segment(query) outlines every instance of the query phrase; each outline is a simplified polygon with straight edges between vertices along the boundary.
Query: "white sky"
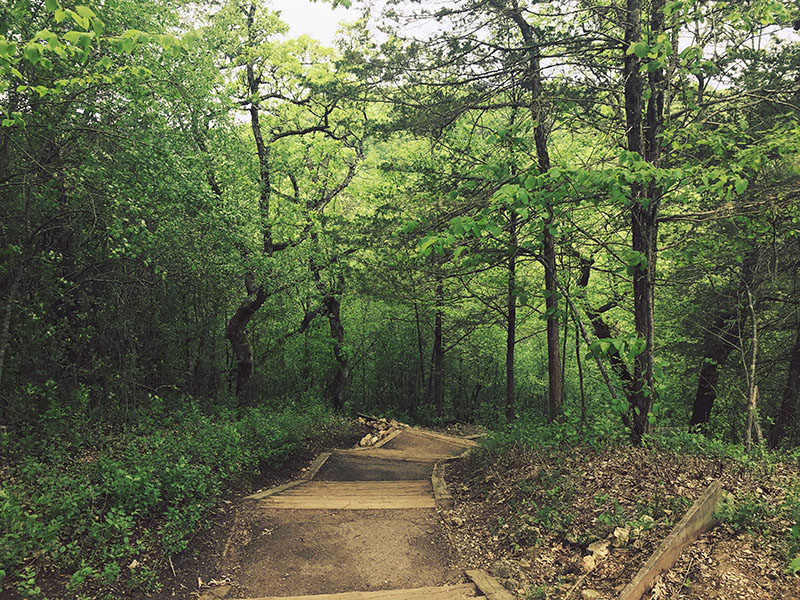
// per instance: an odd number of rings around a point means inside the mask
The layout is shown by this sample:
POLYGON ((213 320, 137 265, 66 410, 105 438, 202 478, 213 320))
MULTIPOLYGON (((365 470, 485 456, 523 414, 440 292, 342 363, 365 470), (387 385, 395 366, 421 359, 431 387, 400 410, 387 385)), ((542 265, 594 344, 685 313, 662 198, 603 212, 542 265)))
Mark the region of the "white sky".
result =
POLYGON ((311 2, 307 0, 270 0, 269 5, 272 9, 281 12, 282 20, 288 24, 290 28, 289 37, 297 37, 303 34, 307 34, 321 42, 326 46, 332 46, 335 35, 341 21, 355 21, 360 15, 359 11, 340 6, 335 9, 331 9, 331 4, 322 0, 311 2))

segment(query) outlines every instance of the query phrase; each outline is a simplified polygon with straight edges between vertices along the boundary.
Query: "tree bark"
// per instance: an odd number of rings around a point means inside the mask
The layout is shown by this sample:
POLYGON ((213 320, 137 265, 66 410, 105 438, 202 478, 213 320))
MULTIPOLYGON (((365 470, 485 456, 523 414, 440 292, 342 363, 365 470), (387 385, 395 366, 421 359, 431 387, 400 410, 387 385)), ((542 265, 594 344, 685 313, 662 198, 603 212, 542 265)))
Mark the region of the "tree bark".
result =
MULTIPOLYGON (((640 444, 644 435, 652 430, 649 417, 655 394, 654 365, 654 290, 657 250, 658 214, 662 192, 655 183, 646 186, 634 182, 631 186, 632 247, 646 262, 638 265, 633 274, 634 318, 637 336, 645 342, 645 350, 634 358, 634 377, 636 389, 632 399, 633 418, 631 426, 631 439, 634 444, 640 444)), ((650 96, 647 102, 646 120, 643 120, 643 76, 641 72, 641 61, 634 52, 627 52, 631 45, 642 41, 642 0, 626 0, 624 77, 625 81, 624 91, 628 150, 637 154, 649 163, 658 166, 661 156, 660 136, 663 124, 664 90, 664 74, 662 69, 656 69, 648 75, 650 96)), ((649 33, 654 40, 664 29, 664 0, 653 0, 651 7, 649 33)))
MULTIPOLYGON (((552 232, 555 218, 553 207, 547 203, 545 207, 547 215, 544 225, 543 238, 543 263, 545 271, 545 291, 547 315, 548 378, 549 388, 548 418, 551 422, 561 418, 563 411, 563 382, 561 364, 561 351, 559 339, 558 291, 556 281, 556 259, 555 240, 552 232)), ((518 0, 512 0, 510 16, 519 29, 528 51, 527 84, 531 93, 531 112, 534 123, 534 137, 539 171, 544 174, 552 167, 548 147, 548 131, 546 123, 546 115, 542 102, 542 83, 539 42, 533 29, 523 16, 518 0)))
MULTIPOLYGON (((715 318, 711 326, 705 333, 703 343, 703 355, 691 419, 689 425, 694 428, 701 427, 709 422, 714 403, 717 395, 716 391, 720 369, 725 363, 732 350, 736 348, 739 342, 738 333, 744 324, 744 320, 741 303, 734 305, 728 305, 727 309, 715 318)), ((755 251, 743 261, 737 295, 743 296, 750 290, 755 290, 760 284, 757 269, 758 257, 755 251)))
POLYGON ((253 356, 246 328, 253 316, 261 307, 267 299, 267 293, 263 286, 254 287, 252 274, 248 274, 246 278, 247 297, 239 306, 229 321, 226 328, 226 337, 230 343, 236 365, 236 393, 240 406, 246 406, 252 404, 253 400, 251 381, 253 370, 253 356))
POLYGON ((421 326, 421 322, 418 304, 415 300, 414 304, 417 341, 419 365, 417 380, 417 388, 416 392, 417 396, 420 400, 424 398, 423 390, 424 390, 426 383, 424 352, 424 347, 421 326))
POLYGON ((708 423, 717 394, 716 390, 719 377, 719 370, 724 364, 731 352, 736 346, 736 333, 740 321, 733 312, 728 312, 717 317, 711 327, 704 336, 702 360, 692 414, 689 424, 693 429, 708 423))
POLYGON ((443 285, 441 277, 438 276, 436 286, 436 299, 433 352, 432 357, 432 399, 439 417, 443 417, 444 401, 444 353, 442 340, 443 334, 443 314, 442 307, 444 300, 443 285))
POLYGON ((517 235, 517 216, 513 209, 510 213, 510 241, 511 253, 508 259, 507 320, 506 361, 506 393, 505 412, 507 421, 512 421, 515 417, 515 375, 514 371, 515 361, 516 331, 516 310, 517 306, 516 283, 516 257, 517 235))
POLYGON ((795 423, 794 415, 798 396, 800 392, 800 321, 798 321, 795 343, 790 360, 786 384, 783 395, 781 406, 774 426, 770 434, 769 445, 772 448, 777 448, 783 439, 786 431, 787 427, 795 423))
POLYGON ((349 378, 349 360, 344 345, 344 328, 341 320, 340 309, 340 298, 344 285, 344 277, 340 274, 337 278, 336 289, 325 298, 325 307, 329 322, 331 336, 333 340, 333 351, 338 367, 333 380, 329 388, 329 394, 335 411, 342 411, 345 399, 344 394, 349 378))

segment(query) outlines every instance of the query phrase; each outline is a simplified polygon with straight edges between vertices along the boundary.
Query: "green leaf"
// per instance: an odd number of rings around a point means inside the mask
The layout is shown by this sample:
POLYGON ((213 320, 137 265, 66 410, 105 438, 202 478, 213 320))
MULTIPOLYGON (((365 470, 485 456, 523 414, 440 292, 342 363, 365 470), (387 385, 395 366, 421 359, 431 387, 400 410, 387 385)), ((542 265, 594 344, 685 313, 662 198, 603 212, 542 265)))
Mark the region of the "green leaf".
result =
POLYGON ((797 557, 790 562, 788 566, 787 570, 791 575, 796 576, 800 571, 800 557, 797 557))
POLYGON ((92 9, 84 5, 80 5, 75 7, 75 11, 81 16, 87 18, 92 18, 96 16, 92 9))
POLYGON ((524 187, 528 190, 532 190, 536 187, 538 179, 532 174, 531 174, 529 175, 528 175, 524 182, 524 187))
POLYGON ((41 46, 33 43, 29 43, 25 48, 23 53, 26 60, 27 60, 34 65, 38 63, 41 57, 41 46))
POLYGON ((749 183, 746 179, 739 178, 734 184, 735 190, 737 194, 741 194, 745 192, 748 187, 749 183))
POLYGON ((45 5, 47 10, 51 11, 55 11, 61 8, 58 0, 45 0, 45 5))
POLYGON ((0 37, 0 58, 8 59, 15 55, 17 50, 17 44, 15 43, 6 41, 4 38, 0 37))
POLYGON ((643 42, 637 42, 630 45, 626 52, 627 55, 634 54, 639 58, 644 58, 649 54, 650 49, 647 43, 643 42))
POLYGON ((77 31, 69 31, 63 35, 63 39, 68 42, 72 44, 77 44, 81 37, 82 33, 77 31))

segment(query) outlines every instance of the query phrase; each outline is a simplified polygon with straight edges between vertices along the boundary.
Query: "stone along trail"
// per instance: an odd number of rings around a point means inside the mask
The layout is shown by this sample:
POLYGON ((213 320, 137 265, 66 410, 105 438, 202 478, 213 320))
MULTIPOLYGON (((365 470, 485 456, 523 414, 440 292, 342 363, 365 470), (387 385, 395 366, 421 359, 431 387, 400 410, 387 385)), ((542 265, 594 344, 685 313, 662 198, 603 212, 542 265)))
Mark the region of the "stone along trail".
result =
POLYGON ((229 598, 315 600, 452 600, 466 598, 491 600, 511 597, 493 590, 495 581, 481 579, 482 573, 470 573, 476 583, 466 582, 436 511, 436 499, 448 501, 437 475, 432 478, 436 464, 463 455, 475 442, 405 427, 390 434, 373 447, 323 453, 302 479, 249 497, 249 505, 235 527, 223 556, 223 565, 234 584, 214 590, 203 598, 229 598))

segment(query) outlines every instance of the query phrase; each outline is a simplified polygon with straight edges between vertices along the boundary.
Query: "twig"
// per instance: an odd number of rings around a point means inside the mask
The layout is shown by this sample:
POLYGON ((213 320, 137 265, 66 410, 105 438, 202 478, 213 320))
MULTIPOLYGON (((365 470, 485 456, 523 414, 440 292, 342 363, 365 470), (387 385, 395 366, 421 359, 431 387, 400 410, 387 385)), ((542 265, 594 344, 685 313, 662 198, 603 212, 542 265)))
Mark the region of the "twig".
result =
POLYGON ((589 573, 589 571, 579 578, 572 588, 568 592, 564 598, 564 600, 569 600, 575 592, 585 580, 589 573))
POLYGON ((176 573, 171 559, 171 556, 168 557, 168 558, 171 569, 174 577, 176 577, 176 573))
POLYGON ((691 557, 686 572, 685 576, 681 585, 673 595, 673 599, 678 597, 678 596, 685 586, 688 580, 692 565, 693 565, 694 557, 691 557))

